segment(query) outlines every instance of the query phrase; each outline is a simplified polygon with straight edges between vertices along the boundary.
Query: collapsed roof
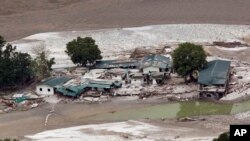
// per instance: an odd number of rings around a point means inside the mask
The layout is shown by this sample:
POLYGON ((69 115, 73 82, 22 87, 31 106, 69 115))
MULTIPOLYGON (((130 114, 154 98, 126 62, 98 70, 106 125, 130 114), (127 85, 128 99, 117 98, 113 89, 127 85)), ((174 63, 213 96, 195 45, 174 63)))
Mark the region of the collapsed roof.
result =
POLYGON ((168 57, 164 57, 166 56, 155 54, 157 55, 149 55, 143 58, 141 64, 141 68, 150 67, 158 67, 162 69, 168 68, 172 67, 171 66, 170 58, 168 57))

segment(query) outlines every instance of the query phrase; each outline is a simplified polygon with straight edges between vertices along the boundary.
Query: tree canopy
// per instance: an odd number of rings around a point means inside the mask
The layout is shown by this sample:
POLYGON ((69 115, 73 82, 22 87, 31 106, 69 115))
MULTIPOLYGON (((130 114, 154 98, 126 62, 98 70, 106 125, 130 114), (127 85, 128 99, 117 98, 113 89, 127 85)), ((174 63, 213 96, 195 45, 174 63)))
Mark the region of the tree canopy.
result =
POLYGON ((82 37, 77 37, 77 39, 75 39, 67 43, 67 48, 66 53, 70 56, 73 63, 78 65, 85 66, 89 63, 94 63, 96 60, 101 59, 102 59, 101 52, 97 44, 96 46, 95 40, 90 37, 80 38, 82 37))
POLYGON ((184 77, 186 82, 187 82, 187 77, 189 77, 192 79, 190 80, 195 80, 194 76, 193 74, 197 71, 198 71, 207 64, 206 58, 206 54, 201 45, 197 45, 190 43, 183 43, 178 45, 180 46, 176 49, 174 51, 172 55, 173 59, 173 63, 175 71, 176 71, 179 75, 184 77))
POLYGON ((29 54, 25 53, 15 52, 16 48, 14 47, 10 44, 6 43, 6 42, 2 36, 0 36, 0 89, 11 87, 19 84, 23 84, 32 77, 32 69, 31 65, 32 61, 31 57, 29 54))
POLYGON ((218 138, 212 140, 215 141, 229 141, 230 136, 229 132, 225 132, 225 133, 220 134, 218 138))

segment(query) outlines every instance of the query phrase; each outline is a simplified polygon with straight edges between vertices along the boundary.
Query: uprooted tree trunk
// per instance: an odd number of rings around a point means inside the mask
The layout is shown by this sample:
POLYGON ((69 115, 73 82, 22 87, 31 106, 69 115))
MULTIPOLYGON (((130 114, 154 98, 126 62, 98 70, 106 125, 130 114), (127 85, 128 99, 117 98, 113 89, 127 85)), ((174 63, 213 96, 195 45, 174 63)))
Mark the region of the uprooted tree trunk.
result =
POLYGON ((184 80, 186 84, 190 83, 191 82, 196 82, 197 80, 197 78, 192 75, 195 73, 188 73, 188 74, 184 76, 184 80))

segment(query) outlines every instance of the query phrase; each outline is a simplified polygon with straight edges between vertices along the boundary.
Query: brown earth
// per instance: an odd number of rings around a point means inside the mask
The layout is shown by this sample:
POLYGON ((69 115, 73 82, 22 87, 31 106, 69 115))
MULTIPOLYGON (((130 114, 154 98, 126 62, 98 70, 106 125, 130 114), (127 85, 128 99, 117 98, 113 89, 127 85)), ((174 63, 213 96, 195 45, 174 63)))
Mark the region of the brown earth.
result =
MULTIPOLYGON (((102 113, 109 113, 134 108, 138 108, 158 103, 167 103, 162 98, 160 99, 149 99, 145 101, 140 101, 116 99, 106 103, 98 104, 80 104, 75 103, 61 104, 56 104, 54 114, 50 117, 48 121, 47 126, 45 126, 45 121, 46 117, 51 109, 51 105, 47 104, 32 110, 21 112, 14 112, 0 115, 0 138, 4 138, 8 137, 22 139, 25 135, 29 135, 46 130, 61 128, 66 127, 82 125, 103 123, 112 122, 117 122, 119 121, 101 120, 95 120, 91 118, 97 115, 102 115, 102 113)), ((180 122, 175 119, 163 119, 157 120, 145 119, 141 119, 141 121, 147 122, 167 129, 166 134, 174 136, 174 135, 184 137, 188 136, 188 137, 192 136, 192 135, 201 137, 212 136, 216 136, 222 132, 224 132, 228 130, 230 124, 235 123, 247 124, 250 120, 241 120, 235 119, 233 115, 217 115, 213 116, 208 116, 194 117, 200 119, 206 119, 189 122, 180 122), (194 135, 193 132, 197 133, 194 135)))
POLYGON ((250 23, 250 16, 246 13, 250 13, 250 0, 244 0, 237 1, 233 0, 69 0, 23 0, 1 0, 0 15, 0 35, 2 35, 9 41, 21 38, 33 34, 41 32, 76 30, 97 29, 101 28, 122 27, 140 26, 154 24, 199 23, 237 24, 246 24, 250 23))

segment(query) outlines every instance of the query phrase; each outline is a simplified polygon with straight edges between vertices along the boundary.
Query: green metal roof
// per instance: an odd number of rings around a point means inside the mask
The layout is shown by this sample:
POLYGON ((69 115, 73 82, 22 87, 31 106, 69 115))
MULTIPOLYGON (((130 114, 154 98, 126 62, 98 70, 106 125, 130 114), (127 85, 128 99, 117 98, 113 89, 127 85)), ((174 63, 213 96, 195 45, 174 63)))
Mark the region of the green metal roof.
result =
POLYGON ((106 89, 104 88, 109 89, 115 87, 117 88, 122 86, 122 82, 120 81, 108 82, 110 81, 99 81, 89 80, 89 82, 87 83, 81 84, 77 86, 69 86, 63 87, 65 86, 60 86, 56 88, 56 92, 58 92, 66 96, 78 97, 76 96, 78 96, 86 90, 86 88, 93 88, 106 89))
POLYGON ((78 85, 80 86, 76 86, 66 87, 68 88, 62 87, 62 86, 56 89, 56 91, 61 93, 66 96, 70 96, 75 97, 79 96, 82 92, 84 92, 86 87, 88 86, 86 85, 78 85))
POLYGON ((52 87, 56 87, 54 86, 60 85, 70 80, 72 78, 66 77, 54 77, 50 78, 42 82, 40 85, 46 85, 52 87))
POLYGON ((157 54, 155 55, 149 55, 143 58, 142 60, 141 67, 143 68, 152 66, 155 67, 164 68, 162 69, 166 68, 170 68, 171 66, 170 58, 166 57, 162 55, 157 55, 157 54))
POLYGON ((230 61, 220 60, 213 60, 215 61, 208 62, 208 64, 206 68, 200 71, 198 81, 198 83, 206 85, 224 85, 226 83, 229 71, 230 71, 230 61))

